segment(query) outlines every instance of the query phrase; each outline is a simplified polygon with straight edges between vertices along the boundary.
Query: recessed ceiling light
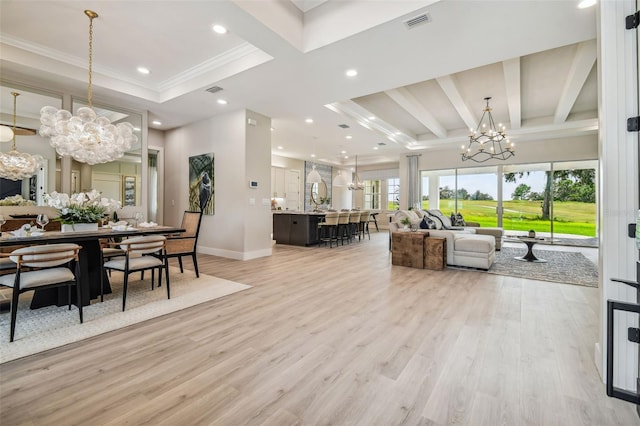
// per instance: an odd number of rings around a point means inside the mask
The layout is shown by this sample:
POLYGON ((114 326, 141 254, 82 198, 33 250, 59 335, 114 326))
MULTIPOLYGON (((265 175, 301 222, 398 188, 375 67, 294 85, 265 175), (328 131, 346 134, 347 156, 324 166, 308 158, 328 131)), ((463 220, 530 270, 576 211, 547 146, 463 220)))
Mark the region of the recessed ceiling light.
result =
POLYGON ((354 77, 358 75, 358 74, 357 70, 353 69, 350 69, 345 72, 345 73, 347 77, 354 77))
POLYGON ((590 7, 595 5, 596 4, 596 0, 583 0, 578 4, 578 8, 582 9, 590 7))
POLYGON ((279 146, 276 148, 280 150, 284 149, 283 146, 279 146))
POLYGON ((273 131, 276 129, 273 127, 271 127, 270 130, 273 131))
POLYGON ((376 119, 376 117, 374 116, 369 116, 368 119, 372 121, 376 119))
POLYGON ((213 31, 219 34, 225 34, 227 33, 227 29, 223 26, 217 24, 212 26, 213 31))
POLYGON ((378 150, 379 149, 376 145, 374 148, 373 146, 373 150, 378 150))
POLYGON ((346 138, 347 139, 352 139, 352 136, 351 135, 347 135, 346 138))
POLYGON ((313 123, 313 119, 309 118, 308 118, 304 120, 306 121, 305 122, 309 124, 313 123))
POLYGON ((311 154, 311 157, 314 158, 317 156, 315 154, 311 154))
POLYGON ((163 123, 158 120, 153 120, 152 123, 154 125, 158 125, 156 126, 163 125, 161 124, 163 123))
POLYGON ((218 104, 225 105, 228 103, 226 100, 222 99, 218 99, 217 102, 218 104))
POLYGON ((346 152, 347 151, 343 150, 342 149, 341 154, 346 154, 346 152))
POLYGON ((142 129, 138 127, 134 127, 133 130, 137 132, 138 132, 142 129))
POLYGON ((346 155, 345 154, 344 159, 348 159, 349 157, 350 156, 346 155))
POLYGON ((150 74, 150 70, 148 68, 142 67, 138 67, 137 70, 140 73, 146 75, 150 74))

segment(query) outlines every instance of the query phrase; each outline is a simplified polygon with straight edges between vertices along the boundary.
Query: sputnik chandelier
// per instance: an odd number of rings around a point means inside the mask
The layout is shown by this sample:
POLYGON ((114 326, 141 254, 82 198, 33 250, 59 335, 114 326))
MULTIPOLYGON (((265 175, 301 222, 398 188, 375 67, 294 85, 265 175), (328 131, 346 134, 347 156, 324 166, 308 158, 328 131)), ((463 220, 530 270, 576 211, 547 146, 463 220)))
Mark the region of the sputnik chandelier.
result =
POLYGON ((98 117, 92 107, 92 92, 93 20, 99 16, 96 12, 89 10, 83 11, 90 19, 89 33, 88 107, 79 108, 75 117, 68 111, 51 106, 45 106, 40 110, 41 118, 40 136, 50 137, 50 143, 60 156, 71 156, 77 161, 91 165, 112 161, 121 157, 136 143, 138 139, 131 124, 127 122, 119 123, 114 126, 107 117, 98 117))
POLYGON ((5 153, 0 153, 0 177, 15 181, 31 177, 37 172, 43 159, 41 156, 18 152, 16 148, 15 136, 17 132, 16 127, 16 113, 17 97, 20 94, 16 92, 10 92, 14 98, 13 107, 13 115, 12 142, 12 149, 5 153))
POLYGON ((501 124, 495 125, 489 104, 490 97, 485 97, 486 106, 483 110, 483 113, 475 131, 470 128, 469 142, 468 147, 462 146, 462 161, 471 160, 478 162, 482 162, 493 159, 505 160, 515 155, 514 144, 508 140, 505 132, 506 127, 501 124))

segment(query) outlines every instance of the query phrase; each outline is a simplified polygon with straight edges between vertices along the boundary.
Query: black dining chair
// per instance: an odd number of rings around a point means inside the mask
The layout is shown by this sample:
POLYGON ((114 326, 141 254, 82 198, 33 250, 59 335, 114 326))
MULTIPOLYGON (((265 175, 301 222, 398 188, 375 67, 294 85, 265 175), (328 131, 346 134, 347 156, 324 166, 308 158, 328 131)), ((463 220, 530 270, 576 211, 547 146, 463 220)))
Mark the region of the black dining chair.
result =
POLYGON ((10 342, 14 341, 19 295, 24 292, 56 287, 66 286, 68 291, 68 309, 71 310, 71 287, 76 286, 80 323, 83 323, 82 296, 81 285, 77 285, 80 280, 80 270, 78 253, 81 247, 75 244, 65 243, 63 244, 54 244, 25 247, 17 249, 8 254, 3 253, 3 257, 8 256, 11 261, 15 263, 16 269, 15 273, 0 276, 0 285, 12 288, 10 335, 10 342))

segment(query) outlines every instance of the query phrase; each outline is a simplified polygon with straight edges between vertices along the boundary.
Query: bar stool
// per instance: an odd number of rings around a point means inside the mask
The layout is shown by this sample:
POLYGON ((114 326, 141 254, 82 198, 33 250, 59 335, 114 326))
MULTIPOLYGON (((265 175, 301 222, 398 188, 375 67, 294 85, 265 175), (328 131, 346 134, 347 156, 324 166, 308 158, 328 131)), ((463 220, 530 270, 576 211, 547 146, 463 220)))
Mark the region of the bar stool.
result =
POLYGON ((320 239, 321 242, 328 243, 330 248, 332 247, 332 242, 336 241, 336 247, 338 243, 338 222, 339 212, 328 212, 325 216, 323 221, 318 224, 320 239))
POLYGON ((359 226, 361 213, 360 211, 359 211, 351 211, 349 214, 349 235, 350 239, 355 239, 356 234, 360 240, 359 226))
POLYGON ((343 246, 345 238, 350 243, 350 229, 349 218, 350 214, 347 210, 346 212, 340 212, 338 218, 337 237, 342 243, 343 246))
POLYGON ((368 235, 369 241, 370 239, 369 225, 370 217, 370 212, 368 211, 362 211, 360 217, 359 230, 360 234, 364 240, 365 233, 368 235))

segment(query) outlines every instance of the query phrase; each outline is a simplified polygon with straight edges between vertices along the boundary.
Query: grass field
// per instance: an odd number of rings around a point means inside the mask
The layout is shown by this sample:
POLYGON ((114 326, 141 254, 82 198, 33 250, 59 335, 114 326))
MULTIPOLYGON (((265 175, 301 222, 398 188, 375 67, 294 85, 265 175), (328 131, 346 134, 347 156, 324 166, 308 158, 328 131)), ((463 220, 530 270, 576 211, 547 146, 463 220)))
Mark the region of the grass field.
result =
MULTIPOLYGON (((554 233, 561 234, 568 234, 596 237, 596 203, 566 202, 554 202, 553 208, 554 224, 554 233)), ((541 202, 512 200, 503 202, 503 229, 508 230, 550 232, 551 228, 550 221, 539 219, 542 214, 541 202)), ((465 200, 458 202, 458 209, 466 221, 477 222, 484 227, 497 227, 496 201, 485 201, 465 200)), ((455 210, 455 200, 440 200, 440 209, 443 213, 448 215, 455 210)), ((423 208, 428 209, 428 201, 423 201, 423 208)))

